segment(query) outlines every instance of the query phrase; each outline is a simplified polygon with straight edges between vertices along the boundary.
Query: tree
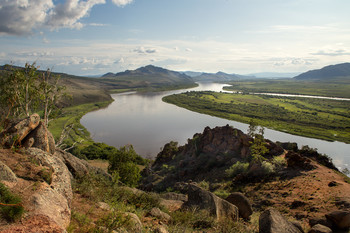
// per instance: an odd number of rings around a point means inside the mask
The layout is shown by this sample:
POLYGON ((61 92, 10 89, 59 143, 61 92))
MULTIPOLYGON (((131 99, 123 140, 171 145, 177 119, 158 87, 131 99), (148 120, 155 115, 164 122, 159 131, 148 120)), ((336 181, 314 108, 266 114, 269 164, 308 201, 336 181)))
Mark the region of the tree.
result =
POLYGON ((248 131, 248 135, 252 137, 254 141, 251 141, 250 149, 251 159, 252 161, 262 163, 263 160, 265 160, 263 156, 270 151, 266 148, 266 143, 264 137, 264 128, 260 126, 260 129, 258 126, 255 121, 251 121, 249 127, 248 131))
POLYGON ((43 112, 43 117, 45 125, 47 126, 49 122, 49 118, 53 111, 57 108, 57 104, 61 97, 62 97, 66 94, 63 93, 64 87, 58 85, 59 76, 52 76, 50 69, 42 73, 38 72, 38 67, 35 63, 31 64, 26 63, 24 68, 14 69, 11 65, 6 65, 2 77, 0 77, 0 109, 2 120, 8 119, 11 115, 13 117, 28 116, 35 111, 42 110, 43 112))
POLYGON ((47 71, 42 73, 39 86, 41 91, 41 98, 43 101, 43 110, 44 112, 43 117, 45 125, 48 126, 49 120, 49 118, 53 111, 57 109, 57 104, 61 97, 65 95, 62 91, 66 88, 62 86, 57 85, 60 78, 60 76, 52 76, 51 70, 47 68, 47 71))

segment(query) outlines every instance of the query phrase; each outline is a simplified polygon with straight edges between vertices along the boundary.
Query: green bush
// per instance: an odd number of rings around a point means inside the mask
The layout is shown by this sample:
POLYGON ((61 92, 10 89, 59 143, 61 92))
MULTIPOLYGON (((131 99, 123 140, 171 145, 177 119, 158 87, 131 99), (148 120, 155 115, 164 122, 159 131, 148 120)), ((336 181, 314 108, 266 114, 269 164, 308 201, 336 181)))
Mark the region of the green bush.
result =
POLYGON ((130 146, 126 146, 122 147, 114 154, 109 157, 109 163, 108 172, 111 174, 118 174, 116 175, 120 177, 120 180, 123 184, 132 186, 136 186, 141 176, 140 174, 140 170, 136 164, 135 161, 138 155, 136 153, 131 145, 130 146))
POLYGON ((12 222, 22 217, 24 210, 23 206, 21 204, 21 198, 11 193, 7 187, 4 184, 0 183, 0 202, 5 205, 0 205, 0 216, 10 222, 12 222), (7 204, 14 204, 12 205, 6 205, 7 204))
POLYGON ((238 161, 229 168, 226 171, 225 169, 226 175, 230 178, 232 178, 238 175, 238 174, 247 173, 249 167, 249 163, 245 163, 238 161))
POLYGON ((263 171, 264 174, 267 175, 271 174, 275 172, 275 167, 272 163, 265 161, 263 161, 261 165, 261 167, 263 171))

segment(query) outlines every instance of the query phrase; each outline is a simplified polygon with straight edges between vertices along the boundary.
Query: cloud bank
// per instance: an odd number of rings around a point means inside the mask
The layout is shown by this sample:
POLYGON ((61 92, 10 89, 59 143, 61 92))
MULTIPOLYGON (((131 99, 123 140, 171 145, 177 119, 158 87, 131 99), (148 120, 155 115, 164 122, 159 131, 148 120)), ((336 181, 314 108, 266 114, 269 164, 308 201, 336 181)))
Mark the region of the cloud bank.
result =
MULTIPOLYGON (((98 4, 105 4, 107 0, 67 0, 63 3, 54 5, 53 0, 0 0, 0 35, 15 35, 19 36, 31 34, 35 30, 46 28, 53 30, 57 30, 63 28, 79 29, 84 26, 80 21, 82 18, 87 17, 94 6, 98 4)), ((111 0, 114 4, 120 7, 130 4, 133 0, 111 0)))

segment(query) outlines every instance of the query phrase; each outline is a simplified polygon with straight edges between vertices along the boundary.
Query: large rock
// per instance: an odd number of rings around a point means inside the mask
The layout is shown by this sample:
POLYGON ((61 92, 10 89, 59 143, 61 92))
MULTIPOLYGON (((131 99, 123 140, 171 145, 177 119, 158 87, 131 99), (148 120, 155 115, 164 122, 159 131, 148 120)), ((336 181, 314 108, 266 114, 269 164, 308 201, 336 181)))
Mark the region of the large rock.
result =
POLYGON ((295 225, 288 221, 282 216, 278 210, 271 208, 269 208, 262 213, 259 218, 259 232, 262 233, 302 233, 299 228, 295 226, 295 225))
POLYGON ((184 207, 188 207, 192 208, 195 207, 195 208, 208 210, 210 214, 216 216, 217 220, 229 219, 230 220, 237 221, 239 216, 237 207, 227 201, 222 199, 218 197, 214 194, 201 188, 196 185, 192 183, 187 184, 183 183, 178 183, 177 187, 187 192, 188 197, 188 201, 184 203, 184 207))
POLYGON ((242 193, 238 192, 234 192, 227 197, 226 200, 227 201, 238 207, 239 213, 239 214, 242 218, 247 219, 252 215, 253 211, 251 204, 247 197, 245 197, 242 193))
POLYGON ((50 152, 48 153, 53 154, 55 153, 55 143, 54 138, 50 131, 47 128, 43 122, 40 122, 38 126, 28 134, 28 136, 23 139, 22 144, 23 146, 27 148, 32 147, 38 148, 46 152, 50 152))
POLYGON ((5 146, 6 147, 11 147, 15 145, 21 145, 22 140, 33 130, 39 125, 40 120, 40 116, 38 114, 34 114, 22 120, 10 123, 5 129, 4 131, 0 133, 0 144, 5 146))
POLYGON ((136 214, 128 212, 125 213, 126 216, 129 220, 131 224, 131 229, 127 229, 132 231, 129 232, 139 233, 143 232, 142 231, 143 226, 140 220, 136 214))
POLYGON ((3 182, 3 181, 8 182, 17 182, 17 177, 9 167, 1 161, 0 162, 0 181, 3 182))
POLYGON ((70 153, 60 149, 56 149, 54 156, 58 158, 63 161, 63 162, 67 167, 71 173, 74 178, 80 178, 85 176, 89 174, 90 173, 101 175, 106 178, 110 180, 112 179, 111 175, 106 172, 100 168, 95 167, 90 165, 87 161, 82 160, 76 157, 70 153))
POLYGON ((151 216, 159 219, 162 221, 167 222, 169 222, 171 219, 170 215, 169 215, 166 213, 162 211, 158 208, 154 207, 155 208, 152 208, 150 212, 148 212, 147 216, 151 216))
POLYGON ((30 148, 26 150, 26 151, 29 156, 31 156, 42 165, 49 167, 53 170, 47 175, 50 175, 50 180, 49 184, 43 183, 44 187, 34 194, 31 199, 31 215, 42 215, 47 216, 54 221, 60 226, 64 229, 68 226, 70 222, 71 212, 70 207, 73 196, 72 191, 71 184, 71 180, 70 173, 64 163, 58 158, 48 153, 36 148, 30 148))
POLYGON ((326 218, 330 220, 337 228, 344 229, 350 228, 350 211, 347 211, 340 210, 336 211, 326 214, 326 218))
POLYGON ((317 224, 313 226, 308 232, 309 233, 331 233, 333 232, 329 227, 319 224, 317 224))

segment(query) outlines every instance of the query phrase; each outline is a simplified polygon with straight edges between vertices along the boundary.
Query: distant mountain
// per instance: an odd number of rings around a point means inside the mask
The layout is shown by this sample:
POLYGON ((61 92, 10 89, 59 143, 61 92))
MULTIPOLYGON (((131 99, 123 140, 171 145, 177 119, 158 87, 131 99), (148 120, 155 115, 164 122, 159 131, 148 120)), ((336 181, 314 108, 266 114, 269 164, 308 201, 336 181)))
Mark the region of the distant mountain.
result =
POLYGON ((295 79, 300 80, 327 80, 337 78, 345 77, 349 77, 350 79, 350 63, 344 63, 340 64, 327 66, 321 69, 308 71, 297 76, 293 78, 295 79))
POLYGON ((189 85, 194 84, 193 79, 185 74, 178 72, 169 70, 151 65, 147 65, 149 66, 142 67, 135 70, 126 70, 126 71, 114 74, 112 73, 107 73, 100 78, 105 78, 117 80, 130 82, 141 87, 154 87, 176 85, 189 85))
POLYGON ((180 72, 186 75, 191 77, 195 77, 200 75, 204 73, 203 72, 199 72, 189 71, 183 71, 185 72, 180 72))
POLYGON ((258 73, 254 73, 250 74, 247 75, 254 76, 257 78, 271 78, 275 79, 282 78, 291 78, 296 76, 300 74, 301 73, 286 73, 270 72, 262 72, 258 73))
POLYGON ((239 80, 243 79, 256 78, 252 76, 239 75, 237 74, 229 74, 222 72, 218 72, 216 73, 202 73, 201 75, 193 77, 194 80, 197 81, 214 81, 212 82, 218 81, 223 82, 228 81, 239 80))

